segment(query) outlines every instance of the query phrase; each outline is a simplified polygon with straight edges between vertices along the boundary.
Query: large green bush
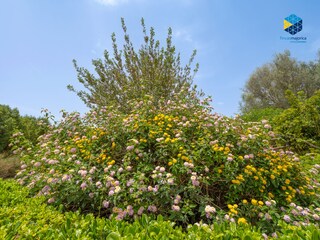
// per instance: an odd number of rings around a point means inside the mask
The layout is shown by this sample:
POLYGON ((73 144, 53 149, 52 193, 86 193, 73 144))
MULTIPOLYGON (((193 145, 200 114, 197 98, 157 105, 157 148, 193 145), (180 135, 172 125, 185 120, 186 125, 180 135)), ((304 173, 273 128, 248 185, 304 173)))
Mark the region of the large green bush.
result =
POLYGON ((275 130, 279 133, 282 138, 282 142, 287 145, 292 149, 297 152, 304 153, 311 151, 318 151, 319 153, 320 147, 320 91, 316 91, 312 97, 308 98, 306 96, 302 91, 295 95, 292 91, 287 91, 286 95, 290 104, 290 108, 286 109, 279 115, 274 119, 275 125, 275 130))
MULTIPOLYGON (((303 210, 308 207, 310 214, 303 216, 299 213, 290 217, 300 225, 305 221, 312 222, 316 221, 318 215, 313 216, 316 206, 309 207, 311 203, 316 204, 319 197, 317 183, 303 172, 299 160, 293 153, 273 149, 272 139, 274 135, 267 122, 245 123, 239 118, 228 118, 212 113, 208 98, 201 101, 197 98, 187 101, 177 95, 175 100, 160 103, 162 107, 156 109, 151 103, 150 97, 130 103, 134 110, 129 114, 120 113, 115 106, 92 111, 82 118, 76 113, 64 113, 64 117, 59 124, 51 126, 51 130, 40 138, 40 142, 34 148, 24 148, 21 153, 22 161, 21 171, 16 176, 20 183, 29 187, 32 195, 44 195, 50 204, 58 205, 63 204, 65 209, 72 210, 80 209, 84 212, 92 212, 97 215, 129 220, 144 213, 151 215, 161 214, 166 218, 184 224, 202 221, 215 221, 216 217, 245 224, 249 222, 265 226, 265 231, 273 231, 277 225, 279 218, 285 217, 285 212, 278 209, 290 209, 289 204, 294 204, 303 210)), ((16 142, 24 137, 18 134, 16 142)))
POLYGON ((246 121, 257 122, 259 122, 263 120, 268 120, 268 121, 273 127, 274 123, 275 122, 273 122, 275 118, 276 117, 284 110, 282 109, 268 107, 270 108, 255 109, 248 111, 241 115, 241 118, 246 121))

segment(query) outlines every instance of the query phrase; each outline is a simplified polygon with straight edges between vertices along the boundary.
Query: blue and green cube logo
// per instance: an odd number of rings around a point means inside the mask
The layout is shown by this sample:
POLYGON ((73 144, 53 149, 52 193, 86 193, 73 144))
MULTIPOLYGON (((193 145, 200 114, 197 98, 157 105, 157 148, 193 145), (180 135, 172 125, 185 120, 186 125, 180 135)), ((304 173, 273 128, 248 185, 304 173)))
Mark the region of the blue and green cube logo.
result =
POLYGON ((291 34, 292 35, 294 35, 302 30, 302 19, 294 14, 291 14, 291 15, 285 18, 284 21, 284 30, 291 34))

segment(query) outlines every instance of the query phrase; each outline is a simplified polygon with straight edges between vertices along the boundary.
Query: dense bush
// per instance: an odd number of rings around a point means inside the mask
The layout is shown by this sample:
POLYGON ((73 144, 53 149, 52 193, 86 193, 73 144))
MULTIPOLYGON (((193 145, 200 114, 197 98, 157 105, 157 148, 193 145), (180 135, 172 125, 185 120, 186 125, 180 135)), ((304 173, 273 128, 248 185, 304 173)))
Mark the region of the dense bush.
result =
MULTIPOLYGON (((110 240, 121 239, 205 239, 245 239, 245 240, 266 238, 266 235, 256 228, 246 224, 239 224, 231 222, 215 223, 211 225, 202 224, 188 225, 186 230, 176 226, 173 222, 166 221, 159 215, 156 220, 144 215, 130 223, 123 221, 110 220, 102 218, 95 218, 92 214, 84 215, 72 212, 62 213, 51 206, 44 204, 44 197, 28 198, 29 192, 27 188, 23 188, 12 181, 4 181, 0 179, 0 238, 5 239, 104 239, 110 240)), ((310 224, 306 226, 296 226, 280 221, 279 224, 280 230, 272 235, 278 239, 319 239, 320 229, 314 224, 310 224)))
MULTIPOLYGON (((29 187, 32 195, 44 195, 49 203, 57 205, 63 204, 65 209, 72 210, 80 209, 84 212, 92 212, 97 215, 129 220, 144 213, 152 215, 161 215, 184 225, 201 221, 211 222, 218 218, 245 224, 249 222, 264 226, 264 231, 270 232, 275 230, 279 219, 283 218, 287 221, 295 221, 297 225, 318 221, 318 217, 314 206, 309 207, 310 203, 317 204, 319 183, 308 176, 302 170, 299 159, 292 153, 273 149, 272 140, 274 135, 267 122, 253 123, 246 123, 237 117, 233 119, 212 114, 208 99, 200 101, 197 97, 187 102, 178 96, 174 101, 162 102, 159 110, 149 104, 151 98, 147 96, 143 100, 130 102, 134 110, 129 114, 123 114, 114 107, 93 110, 83 117, 76 113, 64 113, 64 117, 59 124, 51 126, 51 130, 40 138, 40 142, 34 148, 24 148, 21 153, 22 165, 17 177, 20 183, 29 187), (290 211, 295 207, 299 207, 299 211, 292 215, 290 211)), ((23 139, 22 135, 17 135, 16 144, 23 139)))
POLYGON ((307 98, 303 92, 300 92, 296 95, 290 91, 287 91, 286 95, 290 104, 290 108, 285 110, 278 116, 274 118, 275 126, 275 130, 280 134, 282 138, 284 143, 290 146, 293 150, 301 153, 305 153, 311 151, 320 151, 320 91, 316 91, 313 97, 307 98))
POLYGON ((244 121, 257 122, 259 122, 263 120, 268 120, 269 123, 273 126, 274 124, 273 119, 280 114, 283 110, 278 108, 273 108, 269 107, 269 108, 258 109, 254 109, 244 113, 241 117, 244 121))

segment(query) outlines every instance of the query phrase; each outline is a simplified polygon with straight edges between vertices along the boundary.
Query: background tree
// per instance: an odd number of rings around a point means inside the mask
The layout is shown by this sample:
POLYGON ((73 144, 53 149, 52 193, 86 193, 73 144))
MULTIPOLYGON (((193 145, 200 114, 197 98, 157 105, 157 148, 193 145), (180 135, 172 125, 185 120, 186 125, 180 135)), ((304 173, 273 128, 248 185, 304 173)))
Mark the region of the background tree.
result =
POLYGON ((161 47, 159 40, 155 40, 155 30, 151 28, 148 36, 143 18, 141 21, 144 37, 144 41, 139 50, 135 50, 128 34, 124 19, 121 19, 125 42, 122 50, 118 49, 115 33, 112 34, 113 59, 111 58, 107 49, 104 53, 104 59, 98 59, 91 61, 95 68, 96 75, 89 72, 89 70, 82 67, 78 67, 77 63, 74 59, 74 63, 78 76, 78 81, 83 85, 86 90, 75 90, 73 86, 69 85, 68 89, 76 93, 88 107, 112 105, 118 105, 121 111, 126 112, 130 111, 129 100, 142 98, 145 95, 152 95, 156 106, 159 99, 163 98, 166 100, 170 100, 174 93, 180 92, 183 87, 190 87, 192 83, 194 75, 198 69, 198 64, 196 64, 193 70, 191 68, 196 53, 195 49, 188 63, 183 67, 181 66, 180 55, 172 44, 172 29, 169 27, 165 47, 161 47))
POLYGON ((20 116, 19 112, 17 108, 11 108, 7 105, 0 105, 0 153, 7 149, 9 144, 9 140, 14 131, 19 127, 20 116))
POLYGON ((311 62, 307 63, 303 62, 299 62, 290 56, 290 52, 288 50, 283 53, 277 54, 271 63, 268 63, 256 69, 247 82, 243 90, 242 99, 240 106, 241 112, 244 113, 254 109, 259 109, 271 107, 274 108, 286 109, 290 106, 288 101, 285 96, 285 90, 291 90, 294 94, 302 90, 306 95, 306 97, 311 97, 317 89, 320 89, 320 66, 319 62, 311 62))
POLYGON ((0 153, 9 149, 10 138, 15 131, 20 131, 25 135, 23 136, 33 144, 37 143, 37 139, 40 135, 44 134, 47 129, 47 126, 50 124, 47 118, 38 118, 31 116, 25 115, 27 116, 21 116, 17 108, 11 108, 7 105, 0 105, 0 153), (40 121, 43 123, 39 126, 40 121))

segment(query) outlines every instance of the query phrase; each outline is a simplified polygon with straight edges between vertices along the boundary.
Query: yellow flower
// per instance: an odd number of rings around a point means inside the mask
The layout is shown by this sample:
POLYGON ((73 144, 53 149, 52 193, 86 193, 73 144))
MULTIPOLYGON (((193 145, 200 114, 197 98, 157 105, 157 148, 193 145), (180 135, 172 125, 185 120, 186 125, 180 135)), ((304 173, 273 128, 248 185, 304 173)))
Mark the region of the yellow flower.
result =
POLYGON ((270 198, 274 198, 274 195, 270 192, 269 191, 268 195, 270 198))
POLYGON ((253 199, 252 198, 251 202, 253 205, 257 205, 257 200, 253 199))
POLYGON ((239 214, 237 213, 239 212, 234 209, 230 209, 230 212, 236 215, 239 214))
POLYGON ((258 204, 261 206, 263 206, 264 203, 262 201, 258 201, 258 204))
POLYGON ((245 218, 239 218, 237 222, 239 223, 237 224, 247 224, 247 222, 245 218))
POLYGON ((243 202, 243 204, 247 204, 249 202, 245 199, 241 202, 243 202))
POLYGON ((168 166, 171 166, 173 164, 170 160, 170 162, 168 162, 168 166))
POLYGON ((238 180, 232 180, 232 183, 235 184, 239 184, 242 183, 238 180))
POLYGON ((272 173, 272 175, 270 175, 270 177, 273 181, 275 178, 275 177, 272 173))
POLYGON ((285 182, 288 186, 290 184, 290 180, 288 179, 286 179, 285 182))

